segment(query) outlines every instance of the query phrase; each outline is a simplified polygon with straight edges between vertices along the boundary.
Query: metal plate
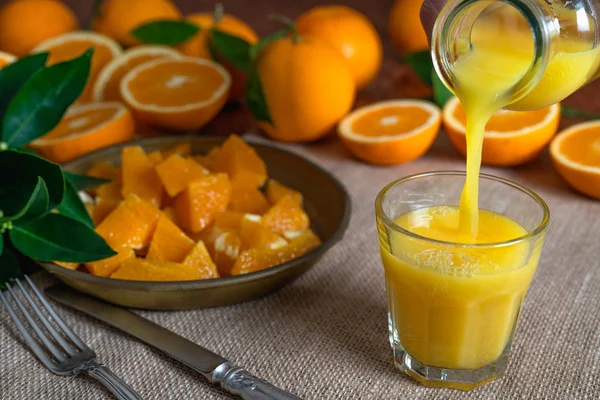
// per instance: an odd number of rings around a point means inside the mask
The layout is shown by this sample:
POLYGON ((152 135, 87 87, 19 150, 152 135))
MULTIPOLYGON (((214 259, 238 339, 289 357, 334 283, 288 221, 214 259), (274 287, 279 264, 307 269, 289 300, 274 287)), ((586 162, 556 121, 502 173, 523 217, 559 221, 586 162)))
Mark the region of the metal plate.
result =
MULTIPOLYGON (((173 310, 194 309, 228 305, 251 300, 270 294, 295 280, 313 266, 323 254, 342 238, 348 224, 351 206, 349 195, 341 183, 331 175, 313 163, 295 154, 271 145, 250 142, 266 163, 270 177, 301 192, 304 197, 305 208, 311 220, 312 227, 324 242, 320 247, 299 258, 272 268, 245 275, 207 280, 175 282, 149 282, 120 280, 94 276, 85 272, 71 270, 49 263, 40 264, 48 271, 71 287, 109 302, 126 307, 155 310, 173 310)), ((107 148, 80 158, 64 166, 65 171, 83 174, 96 162, 102 160, 119 165, 121 149, 126 146, 139 145, 148 152, 166 149, 180 143, 191 143, 193 154, 206 154, 213 146, 222 144, 225 138, 203 137, 183 137, 179 136, 146 139, 107 148)))

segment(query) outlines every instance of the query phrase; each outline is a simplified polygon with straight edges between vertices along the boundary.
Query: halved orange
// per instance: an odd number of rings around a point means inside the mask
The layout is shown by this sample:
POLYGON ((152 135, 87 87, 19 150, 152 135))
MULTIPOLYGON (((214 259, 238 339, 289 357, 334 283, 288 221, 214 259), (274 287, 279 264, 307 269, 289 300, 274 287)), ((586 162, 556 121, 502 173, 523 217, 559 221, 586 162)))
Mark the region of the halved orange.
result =
POLYGON ((57 126, 49 133, 31 143, 30 147, 52 161, 59 163, 67 162, 80 156, 104 147, 131 140, 135 134, 135 122, 129 110, 123 104, 116 102, 82 104, 71 107, 57 126))
POLYGON ((0 69, 12 63, 18 59, 15 55, 1 51, 0 52, 0 69))
MULTIPOLYGON (((556 133, 560 122, 560 105, 556 104, 549 107, 534 111, 521 112, 517 111, 501 110, 492 117, 486 126, 482 154, 482 163, 495 166, 516 166, 535 159, 544 149, 556 133)), ((447 102, 443 111, 444 128, 455 148, 462 154, 466 155, 466 118, 465 113, 458 99, 454 97, 447 102)))
POLYGON ((195 130, 200 128, 216 116, 226 102, 231 83, 231 78, 229 74, 221 65, 206 59, 185 57, 180 59, 159 59, 146 62, 129 71, 121 81, 120 92, 124 100, 133 110, 136 119, 154 125, 169 129, 180 130, 195 130))
POLYGON ((432 103, 421 100, 391 100, 380 102, 360 108, 351 113, 340 122, 338 132, 346 148, 356 157, 368 163, 379 165, 392 165, 411 161, 425 154, 432 144, 438 133, 441 122, 441 114, 439 108, 432 103))
POLYGON ((73 59, 80 56, 89 49, 93 47, 94 51, 87 85, 79 99, 81 101, 89 101, 91 97, 92 88, 102 68, 112 60, 122 53, 122 49, 118 43, 108 37, 93 32, 83 31, 76 31, 57 36, 42 42, 32 51, 36 53, 48 51, 50 53, 47 65, 51 65, 73 59))
POLYGON ((559 173, 567 182, 572 187, 582 193, 600 200, 600 121, 593 121, 574 125, 558 134, 551 143, 550 148, 551 157, 555 167, 559 173))
POLYGON ((111 61, 102 69, 97 78, 93 88, 92 97, 93 101, 122 101, 120 93, 120 83, 123 77, 132 69, 148 61, 163 58, 181 58, 181 53, 171 47, 150 45, 143 45, 141 46, 129 49, 111 61))

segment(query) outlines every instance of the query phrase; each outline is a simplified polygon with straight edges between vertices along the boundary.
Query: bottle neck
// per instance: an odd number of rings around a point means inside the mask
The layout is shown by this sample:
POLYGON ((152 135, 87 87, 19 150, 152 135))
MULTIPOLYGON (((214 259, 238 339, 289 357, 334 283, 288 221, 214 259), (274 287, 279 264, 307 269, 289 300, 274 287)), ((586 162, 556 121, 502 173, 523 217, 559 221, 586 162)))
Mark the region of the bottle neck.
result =
MULTIPOLYGON (((539 82, 546 71, 554 46, 556 31, 552 10, 544 0, 450 0, 440 14, 435 24, 432 36, 432 55, 434 66, 440 78, 449 89, 456 93, 457 79, 453 72, 453 67, 457 59, 471 51, 471 35, 476 21, 487 8, 495 5, 510 6, 520 13, 529 26, 533 40, 533 50, 532 61, 528 70, 518 82, 506 93, 508 105, 521 99, 531 92, 539 82)), ((502 41, 502 37, 496 39, 502 41)))

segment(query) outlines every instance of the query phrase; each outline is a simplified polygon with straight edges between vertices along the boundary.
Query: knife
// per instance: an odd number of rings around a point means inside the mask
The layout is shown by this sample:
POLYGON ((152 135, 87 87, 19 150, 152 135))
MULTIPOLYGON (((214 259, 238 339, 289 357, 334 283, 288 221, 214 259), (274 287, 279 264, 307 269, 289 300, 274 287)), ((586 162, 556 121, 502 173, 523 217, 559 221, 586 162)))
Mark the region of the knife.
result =
POLYGON ((224 390, 245 400, 302 400, 302 399, 284 391, 252 375, 242 368, 236 366, 223 357, 164 328, 130 311, 95 299, 75 291, 63 285, 56 285, 49 288, 44 292, 52 299, 62 304, 80 311, 123 331, 159 350, 200 373, 214 385, 221 386, 224 390))

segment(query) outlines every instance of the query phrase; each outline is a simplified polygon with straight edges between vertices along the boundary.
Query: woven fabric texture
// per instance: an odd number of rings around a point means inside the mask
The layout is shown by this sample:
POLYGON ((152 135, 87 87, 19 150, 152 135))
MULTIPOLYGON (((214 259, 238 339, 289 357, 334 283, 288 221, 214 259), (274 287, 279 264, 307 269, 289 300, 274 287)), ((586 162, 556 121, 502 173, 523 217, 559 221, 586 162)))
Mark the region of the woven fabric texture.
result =
MULTIPOLYGON (((306 399, 399 399, 428 400, 596 399, 600 398, 600 203, 574 193, 560 180, 546 156, 534 163, 515 169, 484 168, 484 172, 506 177, 533 189, 543 197, 551 208, 552 218, 542 259, 525 303, 508 372, 505 378, 469 393, 421 387, 394 368, 388 340, 384 278, 378 251, 373 206, 376 194, 388 182, 406 175, 433 170, 464 169, 464 162, 453 150, 445 138, 441 137, 427 156, 412 163, 390 168, 368 166, 351 159, 338 142, 333 139, 315 146, 287 146, 329 170, 345 184, 353 200, 351 223, 343 241, 329 251, 311 271, 281 291, 258 301, 215 309, 179 312, 140 312, 143 316, 242 365, 255 374, 306 399)), ((57 305, 57 309, 67 322, 113 371, 138 390, 145 399, 224 399, 233 397, 207 384, 201 376, 143 344, 91 318, 57 305)), ((0 400, 111 399, 110 393, 87 377, 60 378, 47 371, 24 346, 4 309, 0 309, 0 400)), ((56 282, 44 272, 34 276, 40 287, 56 282)))

